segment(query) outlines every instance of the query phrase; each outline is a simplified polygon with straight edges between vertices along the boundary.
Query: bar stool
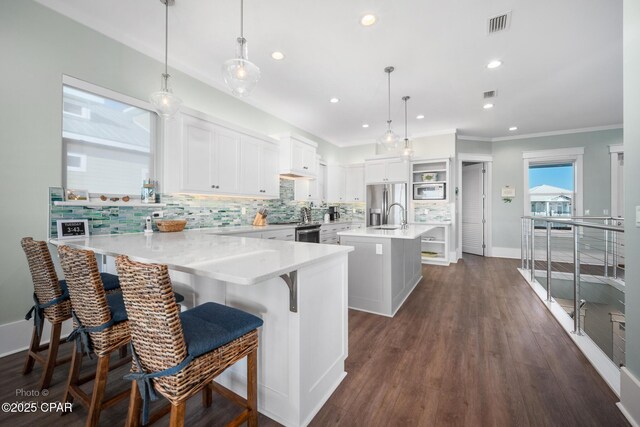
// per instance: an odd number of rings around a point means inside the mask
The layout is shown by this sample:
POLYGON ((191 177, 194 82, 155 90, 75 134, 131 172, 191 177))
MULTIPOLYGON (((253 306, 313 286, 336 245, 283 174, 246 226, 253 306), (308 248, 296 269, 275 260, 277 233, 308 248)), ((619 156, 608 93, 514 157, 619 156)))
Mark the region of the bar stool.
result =
POLYGON ((261 319, 243 311, 215 303, 207 303, 180 313, 174 298, 167 265, 135 263, 123 255, 116 259, 117 269, 121 280, 124 302, 129 315, 131 331, 131 352, 134 360, 133 372, 124 378, 133 379, 127 426, 139 426, 141 409, 143 417, 142 422, 145 426, 167 413, 161 410, 149 418, 148 405, 150 400, 157 399, 156 391, 170 401, 170 427, 184 426, 186 401, 199 392, 203 391, 203 405, 208 408, 211 404, 211 391, 215 391, 246 408, 228 425, 238 425, 246 420, 249 426, 257 426, 257 369, 258 329, 263 323, 261 319), (213 382, 214 378, 247 355, 247 400, 213 382))
MULTIPOLYGON (((75 329, 67 339, 74 339, 74 351, 64 401, 72 403, 76 397, 88 410, 86 426, 97 426, 101 411, 126 398, 128 393, 124 391, 106 399, 105 394, 108 373, 110 369, 110 355, 130 342, 129 324, 121 292, 106 294, 93 251, 77 249, 62 245, 57 247, 63 271, 67 282, 75 329), (93 351, 98 357, 92 394, 88 394, 79 387, 84 381, 80 377, 83 352, 90 356, 93 351)), ((113 364, 111 370, 130 363, 131 357, 126 357, 113 364)))
MULTIPOLYGON (((55 367, 68 362, 72 357, 57 359, 59 344, 67 341, 60 339, 62 323, 71 317, 71 310, 66 281, 58 279, 47 243, 43 241, 36 241, 30 237, 26 237, 21 240, 21 245, 26 255, 34 288, 33 300, 34 304, 25 317, 26 321, 33 317, 34 323, 31 341, 22 373, 26 375, 32 371, 36 361, 43 364, 43 372, 39 384, 39 389, 41 390, 49 387, 55 367), (45 318, 51 323, 50 344, 40 345, 45 318), (38 353, 49 349, 46 359, 38 353)), ((103 280, 107 291, 112 292, 119 290, 119 282, 117 276, 103 273, 103 280)))

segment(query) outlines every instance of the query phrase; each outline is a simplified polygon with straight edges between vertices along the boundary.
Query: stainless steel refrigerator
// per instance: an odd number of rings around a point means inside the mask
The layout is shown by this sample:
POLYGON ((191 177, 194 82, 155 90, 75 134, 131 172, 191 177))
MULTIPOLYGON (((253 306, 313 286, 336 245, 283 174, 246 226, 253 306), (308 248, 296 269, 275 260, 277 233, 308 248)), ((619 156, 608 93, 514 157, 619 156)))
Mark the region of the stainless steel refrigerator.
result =
MULTIPOLYGON (((367 227, 371 226, 385 224, 395 224, 400 225, 403 217, 402 209, 396 206, 392 208, 387 216, 388 207, 394 203, 400 203, 404 209, 407 209, 407 183, 397 183, 395 184, 383 184, 367 185, 366 196, 367 209, 366 210, 366 217, 367 227)), ((404 212, 407 217, 408 222, 408 213, 404 212)))

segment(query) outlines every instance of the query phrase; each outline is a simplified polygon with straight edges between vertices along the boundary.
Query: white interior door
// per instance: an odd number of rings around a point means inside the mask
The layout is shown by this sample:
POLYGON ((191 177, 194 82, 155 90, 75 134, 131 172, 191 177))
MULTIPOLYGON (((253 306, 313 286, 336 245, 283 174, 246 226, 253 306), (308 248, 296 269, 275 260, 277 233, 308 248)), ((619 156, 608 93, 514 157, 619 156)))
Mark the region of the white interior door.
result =
POLYGON ((484 165, 480 163, 475 164, 462 167, 462 206, 461 210, 462 224, 462 251, 468 253, 484 256, 484 219, 485 215, 484 198, 484 165))

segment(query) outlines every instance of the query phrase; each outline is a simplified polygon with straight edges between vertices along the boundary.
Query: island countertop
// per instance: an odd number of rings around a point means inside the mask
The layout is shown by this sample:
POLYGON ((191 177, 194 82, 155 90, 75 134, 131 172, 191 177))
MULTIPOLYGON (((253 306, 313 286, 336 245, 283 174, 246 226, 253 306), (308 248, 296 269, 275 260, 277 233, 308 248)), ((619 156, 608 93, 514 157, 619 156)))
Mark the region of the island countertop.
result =
POLYGON ((399 225, 395 226, 391 225, 376 226, 339 232, 337 234, 340 236, 365 237, 387 238, 396 239, 408 239, 412 240, 418 238, 425 233, 433 229, 435 227, 431 225, 425 225, 411 224, 405 229, 401 229, 399 225), (386 227, 398 227, 394 229, 384 228, 386 227))
POLYGON ((224 236, 210 229, 201 229, 172 233, 162 233, 158 232, 148 235, 143 233, 93 236, 86 238, 58 240, 52 238, 51 243, 55 245, 62 244, 78 248, 91 250, 98 254, 110 256, 128 255, 134 261, 165 264, 171 269, 242 285, 252 285, 290 272, 322 260, 350 252, 353 248, 343 246, 249 238, 243 237, 224 236))

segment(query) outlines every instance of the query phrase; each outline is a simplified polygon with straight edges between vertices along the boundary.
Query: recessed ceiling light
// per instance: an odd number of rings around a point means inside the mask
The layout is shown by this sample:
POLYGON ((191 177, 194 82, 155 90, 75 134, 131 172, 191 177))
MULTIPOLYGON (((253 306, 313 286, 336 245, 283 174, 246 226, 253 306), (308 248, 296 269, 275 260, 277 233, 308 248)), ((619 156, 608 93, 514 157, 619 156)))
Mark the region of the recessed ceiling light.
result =
POLYGON ((369 126, 369 124, 365 124, 367 123, 363 124, 362 125, 363 128, 368 128, 369 126))
POLYGON ((419 115, 418 116, 417 114, 416 119, 422 120, 420 119, 424 119, 425 116, 421 114, 419 115))
POLYGON ((487 68, 492 69, 494 69, 499 67, 502 65, 502 61, 498 60, 492 60, 487 64, 487 68))
POLYGON ((331 104, 332 103, 334 103, 334 104, 339 102, 340 101, 339 98, 334 98, 336 97, 330 99, 331 104))
POLYGON ((518 130, 518 127, 517 126, 513 126, 509 128, 509 131, 514 131, 518 130))
POLYGON ((286 57, 285 56, 282 52, 278 51, 274 51, 271 55, 271 57, 275 60, 282 60, 286 57))
POLYGON ((377 17, 375 15, 371 14, 365 14, 361 19, 360 23, 364 26, 369 26, 373 25, 377 21, 377 17))
POLYGON ((494 107, 494 104, 490 103, 486 103, 488 104, 484 104, 483 107, 485 109, 490 109, 494 107))

